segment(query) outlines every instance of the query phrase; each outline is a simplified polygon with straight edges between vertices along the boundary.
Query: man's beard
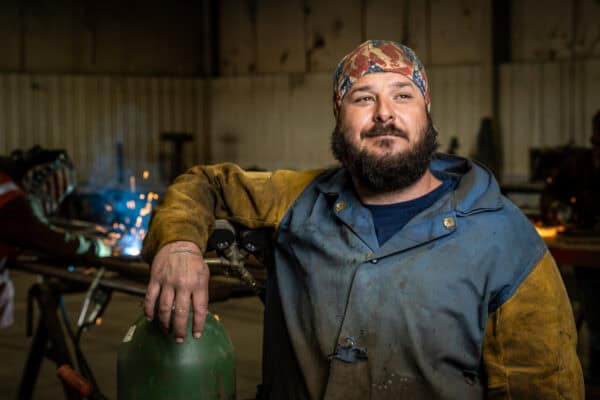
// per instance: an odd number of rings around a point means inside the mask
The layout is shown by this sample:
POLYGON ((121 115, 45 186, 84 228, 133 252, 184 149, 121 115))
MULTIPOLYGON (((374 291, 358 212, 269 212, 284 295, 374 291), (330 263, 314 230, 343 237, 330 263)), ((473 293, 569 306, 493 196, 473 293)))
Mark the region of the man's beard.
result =
MULTIPOLYGON (((365 150, 360 150, 351 143, 337 123, 331 137, 331 148, 334 156, 349 172, 351 176, 367 189, 374 193, 387 193, 401 190, 412 185, 425 174, 438 147, 437 138, 437 133, 428 114, 427 124, 421 133, 418 141, 406 151, 391 155, 377 156, 365 150)), ((378 124, 369 131, 361 132, 361 139, 367 137, 376 137, 384 135, 392 135, 407 138, 409 137, 405 132, 394 127, 388 127, 378 124)), ((390 146, 389 139, 381 138, 380 146, 390 146)))

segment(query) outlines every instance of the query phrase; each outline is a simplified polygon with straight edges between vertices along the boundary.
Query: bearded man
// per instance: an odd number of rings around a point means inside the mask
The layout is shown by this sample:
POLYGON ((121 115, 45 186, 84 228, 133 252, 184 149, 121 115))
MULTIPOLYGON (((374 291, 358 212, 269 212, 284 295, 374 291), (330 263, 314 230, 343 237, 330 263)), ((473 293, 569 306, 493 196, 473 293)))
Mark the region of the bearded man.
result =
POLYGON ((341 60, 334 75, 334 111, 337 123, 331 139, 333 153, 342 165, 337 168, 302 172, 280 171, 265 173, 246 172, 231 164, 196 167, 179 177, 166 193, 163 205, 156 210, 142 254, 153 264, 145 302, 145 314, 151 319, 157 316, 165 327, 172 326, 177 342, 183 342, 189 306, 194 310, 193 335, 200 339, 207 307, 208 269, 201 256, 216 219, 227 219, 250 228, 271 227, 275 229, 273 261, 267 284, 264 343, 262 399, 383 399, 584 398, 581 368, 575 351, 576 335, 571 308, 556 265, 528 220, 502 195, 492 174, 482 166, 461 158, 435 154, 437 134, 431 122, 429 85, 423 66, 411 48, 391 41, 366 41, 341 60))

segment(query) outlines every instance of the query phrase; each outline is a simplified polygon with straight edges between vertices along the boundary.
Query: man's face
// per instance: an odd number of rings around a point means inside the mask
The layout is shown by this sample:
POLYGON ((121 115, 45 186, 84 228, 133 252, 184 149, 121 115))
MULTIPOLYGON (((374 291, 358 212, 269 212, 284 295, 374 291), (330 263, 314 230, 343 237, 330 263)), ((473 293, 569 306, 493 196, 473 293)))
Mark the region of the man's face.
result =
POLYGON ((397 73, 373 73, 364 76, 355 82, 342 101, 338 123, 332 137, 332 148, 334 155, 350 172, 357 179, 373 192, 388 192, 405 188, 418 180, 426 171, 437 146, 437 134, 432 126, 427 113, 424 99, 420 91, 409 78, 397 73))
POLYGON ((426 111, 424 99, 421 93, 411 80, 403 75, 389 72, 373 73, 364 76, 357 81, 343 98, 340 113, 341 129, 347 133, 349 139, 360 151, 364 150, 374 155, 389 156, 408 150, 418 141, 427 121, 426 111), (379 133, 373 134, 367 133, 374 128, 378 128, 379 133), (393 127, 399 131, 393 132, 393 127))

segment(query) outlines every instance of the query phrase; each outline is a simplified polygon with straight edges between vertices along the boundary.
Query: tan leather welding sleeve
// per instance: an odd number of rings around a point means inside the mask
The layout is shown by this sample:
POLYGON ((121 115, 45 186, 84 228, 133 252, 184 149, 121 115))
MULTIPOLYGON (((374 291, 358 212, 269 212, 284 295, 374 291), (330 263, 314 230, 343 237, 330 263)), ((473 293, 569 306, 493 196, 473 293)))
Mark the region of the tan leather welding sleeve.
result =
POLYGON ((489 317, 483 347, 483 357, 487 375, 488 399, 584 399, 583 375, 576 351, 577 335, 571 305, 556 264, 550 253, 546 252, 544 256, 515 292, 513 296, 489 317))
POLYGON ((276 228, 288 209, 306 187, 323 170, 315 170, 303 172, 289 171, 261 172, 246 172, 236 165, 229 163, 209 166, 197 166, 177 178, 167 191, 161 204, 154 211, 148 234, 145 239, 142 254, 145 260, 150 262, 158 250, 167 243, 175 241, 192 241, 204 252, 207 240, 214 226, 215 219, 226 219, 251 228, 272 227, 276 228))

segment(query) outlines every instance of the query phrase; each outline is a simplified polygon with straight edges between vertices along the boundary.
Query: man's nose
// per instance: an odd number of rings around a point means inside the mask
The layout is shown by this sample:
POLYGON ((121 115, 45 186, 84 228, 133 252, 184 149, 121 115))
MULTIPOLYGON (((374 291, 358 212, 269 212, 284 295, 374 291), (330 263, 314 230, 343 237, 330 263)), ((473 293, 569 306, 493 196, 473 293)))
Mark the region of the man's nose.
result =
POLYGON ((379 99, 377 102, 375 111, 374 116, 374 122, 381 123, 385 124, 394 121, 394 116, 392 110, 389 104, 383 99, 379 99))

